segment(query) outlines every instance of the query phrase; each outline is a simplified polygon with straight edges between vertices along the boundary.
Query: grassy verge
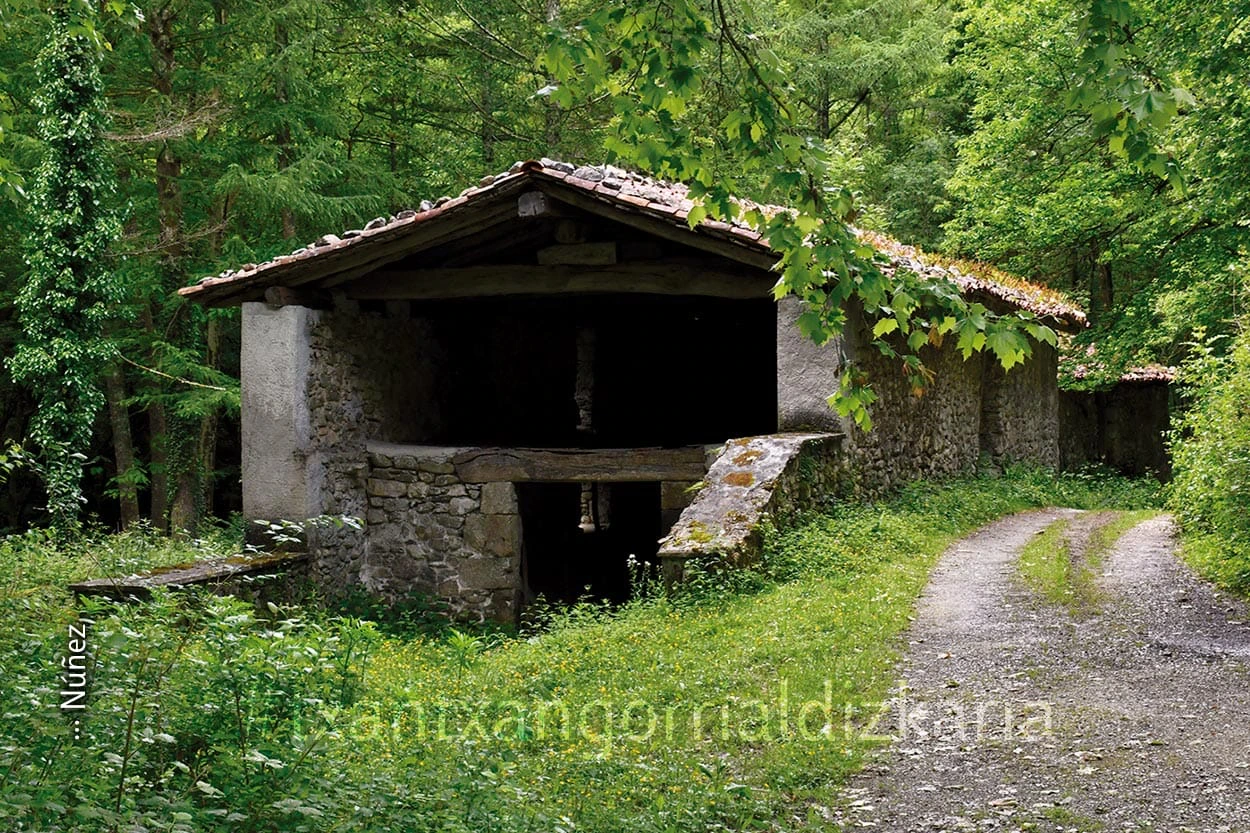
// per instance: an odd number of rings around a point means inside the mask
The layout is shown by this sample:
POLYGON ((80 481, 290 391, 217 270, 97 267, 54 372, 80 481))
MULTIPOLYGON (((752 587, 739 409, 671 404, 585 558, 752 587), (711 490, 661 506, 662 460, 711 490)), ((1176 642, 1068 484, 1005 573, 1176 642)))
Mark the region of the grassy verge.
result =
MULTIPOLYGON (((552 630, 533 639, 505 642, 475 657, 467 667, 447 661, 446 647, 431 643, 390 644, 370 663, 370 696, 359 706, 363 723, 377 727, 343 768, 419 772, 421 784, 437 785, 445 807, 472 808, 465 827, 549 828, 563 824, 593 830, 658 830, 694 828, 821 827, 842 783, 876 742, 867 730, 869 720, 894 684, 900 638, 935 559, 954 539, 1003 514, 1057 502, 1091 508, 1151 503, 1153 493, 1115 479, 1069 477, 1019 470, 1000 478, 917 486, 882 504, 838 507, 772 538, 759 571, 703 578, 681 599, 651 599, 606 616, 582 610, 556 622, 552 630), (461 774, 487 761, 504 762, 498 787, 474 793, 461 774), (540 812, 525 801, 540 792, 545 798, 540 812)), ((413 816, 407 823, 449 823, 442 817, 413 816)))
POLYGON ((462 633, 407 639, 386 638, 372 625, 288 608, 262 620, 240 603, 160 596, 148 607, 95 609, 93 689, 82 740, 72 742, 56 704, 65 623, 75 615, 66 598, 25 605, 12 593, 1 601, 20 626, 1 637, 0 820, 17 829, 318 830, 438 829, 451 831, 765 829, 825 828, 840 785, 873 746, 870 718, 892 687, 901 635, 935 558, 956 538, 1005 513, 1053 503, 1100 509, 1151 504, 1154 492, 1122 480, 1014 470, 998 478, 916 486, 884 503, 835 507, 772 537, 759 570, 707 576, 676 597, 653 596, 612 611, 586 605, 554 616, 543 631, 511 637, 462 633))
POLYGON ((1083 616, 1096 612, 1099 604, 1099 593, 1096 583, 1105 556, 1125 532, 1159 513, 1153 509, 1107 512, 1089 532, 1088 539, 1081 542, 1081 556, 1074 559, 1071 524, 1068 519, 1060 519, 1051 524, 1022 550, 1018 563, 1019 572, 1024 581, 1050 603, 1066 607, 1072 616, 1083 616))

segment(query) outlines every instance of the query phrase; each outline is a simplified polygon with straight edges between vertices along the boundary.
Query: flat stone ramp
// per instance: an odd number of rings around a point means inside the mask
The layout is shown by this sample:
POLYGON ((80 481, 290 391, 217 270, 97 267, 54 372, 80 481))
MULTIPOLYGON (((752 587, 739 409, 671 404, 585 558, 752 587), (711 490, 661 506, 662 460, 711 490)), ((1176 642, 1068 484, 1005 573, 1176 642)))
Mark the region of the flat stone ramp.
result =
POLYGON ((958 542, 944 555, 918 605, 899 687, 879 730, 896 737, 849 784, 831 820, 845 830, 940 831, 1250 831, 1250 613, 1244 603, 1212 588, 1177 560, 1175 526, 1166 515, 1145 522, 1128 531, 1102 560, 1093 610, 1077 611, 1044 600, 1018 578, 1017 558, 1027 543, 1057 519, 1069 519, 1069 541, 1078 560, 1091 533, 1107 516, 1070 510, 1043 510, 1005 518, 958 542))

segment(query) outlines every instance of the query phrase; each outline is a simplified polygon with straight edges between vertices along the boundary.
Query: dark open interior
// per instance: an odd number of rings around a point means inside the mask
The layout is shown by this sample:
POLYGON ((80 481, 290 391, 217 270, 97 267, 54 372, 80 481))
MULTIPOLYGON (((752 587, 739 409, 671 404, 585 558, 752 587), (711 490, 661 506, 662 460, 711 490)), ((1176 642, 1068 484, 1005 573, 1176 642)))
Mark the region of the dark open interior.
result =
POLYGON ((412 315, 430 322, 438 358, 427 406, 441 413, 429 435, 404 438, 409 442, 444 445, 560 447, 619 447, 715 444, 728 438, 774 431, 776 420, 775 307, 769 300, 730 300, 705 297, 606 295, 602 296, 526 298, 518 297, 413 303, 412 315), (590 415, 579 413, 578 391, 590 415))
POLYGON ((639 571, 653 571, 661 534, 660 483, 629 483, 595 484, 596 489, 610 491, 610 509, 589 523, 583 523, 583 485, 575 483, 520 483, 517 487, 524 541, 522 573, 526 581, 526 598, 541 597, 555 603, 572 603, 587 597, 619 604, 630 597, 632 580, 639 571), (628 560, 631 554, 639 564, 632 576, 628 560))

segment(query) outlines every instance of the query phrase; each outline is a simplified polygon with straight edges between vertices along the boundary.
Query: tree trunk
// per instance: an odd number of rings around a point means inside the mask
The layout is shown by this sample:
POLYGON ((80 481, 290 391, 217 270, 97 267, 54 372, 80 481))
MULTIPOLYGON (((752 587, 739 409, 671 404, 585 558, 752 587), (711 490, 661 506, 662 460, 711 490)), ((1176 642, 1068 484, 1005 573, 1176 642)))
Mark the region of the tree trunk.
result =
MULTIPOLYGON (((183 206, 180 187, 181 160, 175 153, 169 141, 160 145, 155 162, 155 178, 157 202, 158 236, 160 247, 160 292, 170 291, 182 283, 184 265, 183 206)), ((169 532, 170 466, 171 428, 168 411, 163 401, 150 401, 148 407, 151 501, 150 512, 153 525, 162 532, 169 532)), ((172 109, 174 102, 174 74, 177 67, 173 24, 178 13, 172 3, 152 10, 145 17, 149 39, 153 48, 153 85, 156 91, 172 109)), ((150 303, 143 311, 143 324, 152 343, 169 337, 158 328, 156 315, 150 303)), ((153 380, 148 383, 150 396, 164 393, 161 383, 153 380)))
POLYGON ((176 492, 170 508, 169 530, 171 535, 178 536, 193 535, 198 526, 198 515, 196 507, 196 476, 194 470, 186 469, 178 473, 176 492))
POLYGON ((1112 308, 1114 301, 1114 290, 1112 280, 1112 273, 1110 264, 1097 262, 1097 252, 1092 257, 1089 273, 1089 293, 1090 297, 1089 314, 1090 323, 1097 323, 1112 308))
POLYGON ((496 142, 495 127, 493 119, 493 98, 492 79, 489 64, 482 61, 479 97, 480 135, 482 162, 487 171, 495 164, 495 146, 496 142))
MULTIPOLYGON (((201 419, 197 451, 198 473, 200 480, 200 496, 197 504, 201 516, 211 516, 213 509, 215 484, 216 452, 219 418, 218 410, 214 409, 204 415, 201 419)), ((218 317, 210 317, 206 329, 206 365, 214 369, 219 369, 221 346, 221 326, 218 317)))
MULTIPOLYGON (((183 211, 180 188, 181 161, 175 154, 169 142, 165 141, 161 145, 156 157, 155 167, 161 256, 167 270, 176 275, 182 254, 182 237, 181 230, 183 211)), ((173 104, 173 77, 176 66, 173 24, 176 14, 172 6, 164 6, 148 14, 147 18, 149 38, 153 48, 153 83, 156 90, 165 101, 173 104)))
MULTIPOLYGON (((289 97, 284 54, 289 42, 288 30, 284 24, 278 22, 275 26, 275 44, 277 52, 275 64, 275 101, 282 105, 287 105, 289 97)), ((280 126, 275 131, 274 140, 277 151, 277 169, 284 172, 293 162, 293 155, 291 147, 291 132, 287 120, 289 111, 282 106, 280 126)), ((288 207, 283 206, 280 211, 283 239, 291 239, 297 236, 294 215, 288 207)))
MULTIPOLYGON (((148 401, 147 406, 149 449, 150 518, 154 527, 161 532, 168 532, 169 467, 168 444, 168 423, 165 405, 160 401, 148 401)), ((148 337, 154 340, 159 336, 156 330, 154 317, 150 305, 142 307, 142 322, 148 337)), ((159 395, 161 390, 150 382, 146 385, 148 395, 159 395)))
MULTIPOLYGON (((546 108, 545 112, 544 137, 547 154, 558 154, 558 147, 560 138, 559 121, 559 110, 549 97, 545 104, 546 108)), ((558 22, 561 14, 560 0, 546 0, 545 18, 548 25, 558 22)), ((555 79, 548 79, 548 84, 553 84, 555 79)))
POLYGON ((105 370, 105 387, 111 425, 112 441, 115 459, 118 496, 120 508, 120 525, 123 530, 137 522, 139 518, 137 489, 133 478, 135 466, 135 453, 128 409, 125 403, 126 399, 125 378, 120 366, 115 363, 105 370))

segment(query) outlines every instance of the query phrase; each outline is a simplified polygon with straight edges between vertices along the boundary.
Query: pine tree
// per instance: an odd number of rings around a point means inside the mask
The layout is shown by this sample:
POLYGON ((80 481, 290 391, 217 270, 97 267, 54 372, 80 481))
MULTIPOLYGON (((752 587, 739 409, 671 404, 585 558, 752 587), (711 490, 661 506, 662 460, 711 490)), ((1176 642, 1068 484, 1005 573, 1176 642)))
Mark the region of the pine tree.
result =
POLYGON ((47 151, 33 178, 29 208, 32 220, 26 260, 30 273, 15 302, 23 335, 8 365, 15 379, 31 388, 38 407, 27 436, 41 451, 50 518, 56 528, 69 529, 77 525, 80 500, 81 461, 91 439, 93 420, 105 401, 98 382, 113 349, 103 329, 121 300, 120 288, 110 273, 107 254, 120 229, 113 209, 114 185, 105 146, 105 115, 98 49, 90 28, 82 26, 82 17, 91 14, 90 4, 61 0, 50 5, 48 40, 37 61, 37 75, 43 83, 35 102, 40 116, 39 135, 47 151))

